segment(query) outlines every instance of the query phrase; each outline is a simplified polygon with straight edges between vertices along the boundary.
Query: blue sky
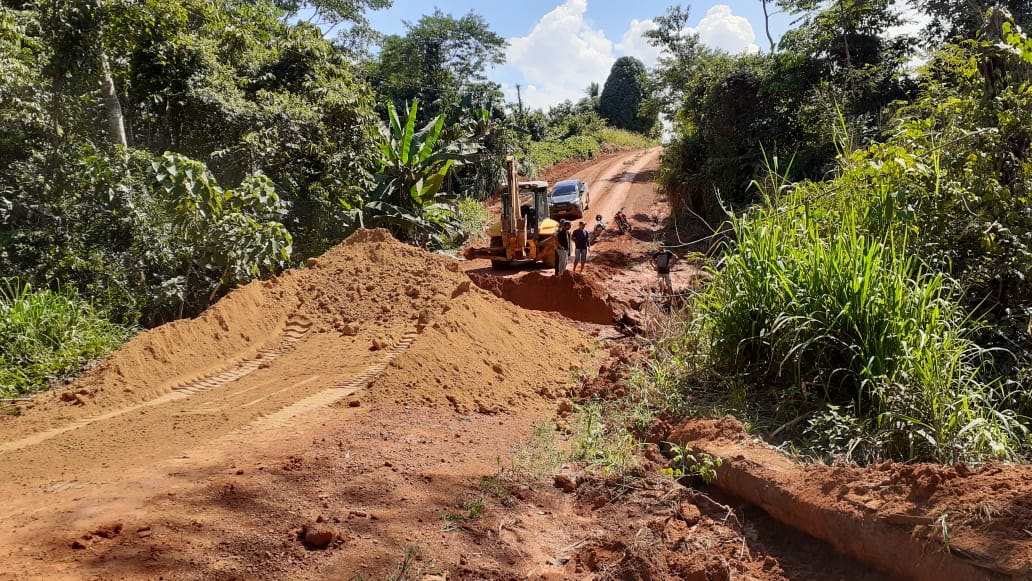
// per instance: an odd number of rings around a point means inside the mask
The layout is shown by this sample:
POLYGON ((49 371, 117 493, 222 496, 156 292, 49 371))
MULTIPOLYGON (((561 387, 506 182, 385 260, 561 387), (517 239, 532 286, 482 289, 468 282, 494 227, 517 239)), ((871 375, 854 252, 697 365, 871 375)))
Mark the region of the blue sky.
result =
MULTIPOLYGON (((567 99, 578 100, 591 82, 604 83, 616 58, 629 55, 639 58, 648 66, 654 65, 659 53, 644 41, 642 33, 654 25, 651 19, 666 13, 670 1, 648 0, 442 0, 435 3, 422 0, 395 0, 391 9, 368 13, 373 29, 390 34, 403 34, 406 29, 402 21, 414 22, 436 7, 457 18, 474 11, 484 17, 493 31, 508 39, 507 64, 490 72, 490 78, 501 84, 509 101, 516 101, 515 85, 520 84, 524 105, 533 108, 546 108, 567 99)), ((691 3, 689 28, 700 35, 701 42, 735 53, 765 49, 769 46, 764 31, 764 22, 760 0, 727 0, 691 3)), ((783 13, 772 16, 771 27, 775 40, 790 25, 791 17, 783 13)))

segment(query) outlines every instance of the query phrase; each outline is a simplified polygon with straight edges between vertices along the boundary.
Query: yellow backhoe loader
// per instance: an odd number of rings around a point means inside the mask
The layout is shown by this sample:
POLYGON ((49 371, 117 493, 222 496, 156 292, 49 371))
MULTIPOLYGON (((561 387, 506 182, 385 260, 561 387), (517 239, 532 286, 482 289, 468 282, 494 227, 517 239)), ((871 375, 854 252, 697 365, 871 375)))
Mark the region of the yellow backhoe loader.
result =
POLYGON ((489 258, 494 268, 505 268, 518 261, 539 261, 548 267, 554 267, 557 242, 555 236, 559 223, 549 217, 548 182, 519 182, 514 159, 511 155, 506 160, 507 191, 503 196, 501 205, 502 219, 489 228, 490 248, 467 248, 464 254, 467 259, 489 258))

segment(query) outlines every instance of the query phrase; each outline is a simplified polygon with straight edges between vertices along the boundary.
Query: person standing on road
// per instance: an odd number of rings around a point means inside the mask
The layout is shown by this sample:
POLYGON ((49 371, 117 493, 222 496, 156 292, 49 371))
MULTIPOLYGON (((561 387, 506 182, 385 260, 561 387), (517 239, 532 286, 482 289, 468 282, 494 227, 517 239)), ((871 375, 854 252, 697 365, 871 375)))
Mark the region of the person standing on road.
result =
POLYGON ((555 275, 559 276, 566 270, 570 251, 570 231, 569 233, 570 223, 564 219, 560 221, 556 236, 558 244, 555 251, 555 275))
POLYGON ((678 260, 678 257, 661 243, 657 251, 651 256, 651 263, 655 268, 657 273, 660 291, 668 295, 673 294, 672 283, 670 273, 671 266, 678 260))
POLYGON ((573 232, 572 236, 575 248, 574 264, 573 271, 577 273, 579 264, 580 268, 580 272, 582 272, 586 263, 589 244, 589 235, 586 229, 586 221, 579 221, 578 229, 573 232))

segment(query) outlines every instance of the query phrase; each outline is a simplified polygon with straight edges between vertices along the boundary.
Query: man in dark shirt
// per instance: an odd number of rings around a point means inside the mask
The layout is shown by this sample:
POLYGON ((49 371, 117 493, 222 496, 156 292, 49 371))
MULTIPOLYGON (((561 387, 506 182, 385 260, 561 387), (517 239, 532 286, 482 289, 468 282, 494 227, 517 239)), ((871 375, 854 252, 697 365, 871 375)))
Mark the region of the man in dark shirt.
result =
POLYGON ((578 272, 578 264, 580 267, 580 272, 583 272, 587 257, 589 243, 588 242, 588 234, 585 221, 580 221, 577 230, 573 231, 572 236, 575 248, 574 265, 573 271, 578 272))
POLYGON ((559 227, 556 233, 556 237, 558 242, 555 253, 556 258, 555 263, 555 275, 559 276, 566 270, 570 251, 570 223, 565 219, 560 222, 559 227))
POLYGON ((653 254, 651 260, 652 265, 656 268, 659 283, 660 291, 666 294, 672 294, 673 292, 670 271, 671 266, 678 260, 677 256, 662 244, 659 245, 658 251, 653 254))

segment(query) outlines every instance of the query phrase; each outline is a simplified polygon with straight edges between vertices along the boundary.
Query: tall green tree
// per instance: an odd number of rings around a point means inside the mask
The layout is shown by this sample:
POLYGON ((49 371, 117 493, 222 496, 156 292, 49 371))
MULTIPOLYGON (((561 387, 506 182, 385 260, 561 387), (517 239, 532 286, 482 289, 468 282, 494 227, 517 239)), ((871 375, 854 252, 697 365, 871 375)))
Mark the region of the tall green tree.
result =
POLYGON ((407 32, 404 36, 391 35, 384 38, 377 59, 368 64, 368 78, 377 92, 394 102, 396 108, 404 109, 416 98, 422 103, 420 121, 424 122, 441 114, 448 114, 460 107, 464 99, 475 104, 476 108, 488 108, 500 104, 501 94, 498 84, 487 81, 486 73, 489 68, 503 63, 506 41, 490 29, 483 17, 473 12, 457 19, 437 9, 414 24, 406 22, 407 32))
POLYGON ((643 62, 633 57, 624 56, 616 60, 606 81, 600 96, 598 109, 601 116, 614 127, 644 134, 650 133, 658 122, 658 113, 644 110, 642 106, 650 99, 646 78, 647 72, 643 62))
POLYGON ((1026 0, 994 0, 990 2, 983 0, 966 0, 962 2, 951 0, 907 0, 910 5, 919 9, 930 17, 925 43, 934 47, 955 38, 975 38, 984 27, 988 10, 994 6, 1006 9, 1013 18, 1014 23, 1025 28, 1032 26, 1032 4, 1026 0))

